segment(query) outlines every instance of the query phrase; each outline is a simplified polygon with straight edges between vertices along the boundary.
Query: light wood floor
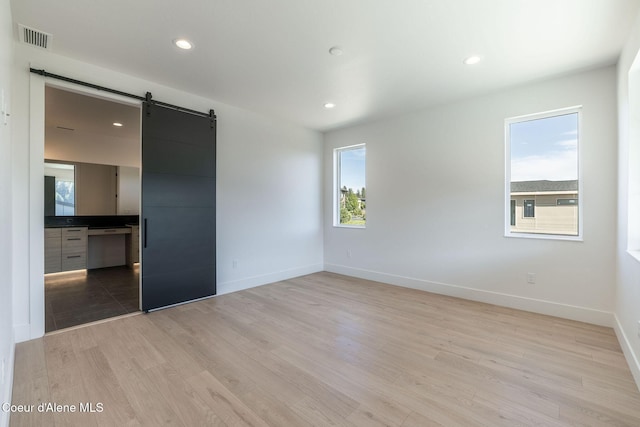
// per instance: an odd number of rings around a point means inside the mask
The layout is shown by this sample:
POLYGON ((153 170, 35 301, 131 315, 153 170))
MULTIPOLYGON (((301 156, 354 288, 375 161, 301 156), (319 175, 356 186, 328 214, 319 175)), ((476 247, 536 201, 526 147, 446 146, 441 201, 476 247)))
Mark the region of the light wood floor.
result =
POLYGON ((80 426, 333 426, 575 426, 640 426, 640 396, 612 329, 325 273, 319 273, 145 315, 140 315, 52 335, 17 346, 13 404, 55 402, 60 404, 103 403, 103 413, 12 414, 11 426, 67 425, 80 426))

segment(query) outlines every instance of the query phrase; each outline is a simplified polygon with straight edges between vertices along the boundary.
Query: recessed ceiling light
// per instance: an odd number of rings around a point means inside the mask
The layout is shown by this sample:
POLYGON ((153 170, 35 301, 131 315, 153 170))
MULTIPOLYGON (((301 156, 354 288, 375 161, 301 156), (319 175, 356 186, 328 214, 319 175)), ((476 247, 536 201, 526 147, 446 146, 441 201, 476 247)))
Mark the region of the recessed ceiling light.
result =
POLYGON ((329 109, 331 109, 335 107, 336 105, 333 103, 329 102, 324 104, 324 108, 329 109))
POLYGON ((189 41, 185 39, 176 39, 175 41, 174 39, 174 44, 181 49, 188 50, 192 49, 193 48, 193 44, 189 41))
POLYGON ((334 46, 329 49, 329 53, 334 56, 339 56, 343 54, 343 50, 339 47, 338 46, 334 46))
POLYGON ((113 125, 114 126, 118 127, 122 127, 123 125, 123 124, 118 122, 114 122, 113 125))
POLYGON ((470 56, 465 59, 464 59, 463 63, 467 65, 474 65, 478 63, 482 60, 482 57, 478 55, 472 55, 474 56, 470 56))

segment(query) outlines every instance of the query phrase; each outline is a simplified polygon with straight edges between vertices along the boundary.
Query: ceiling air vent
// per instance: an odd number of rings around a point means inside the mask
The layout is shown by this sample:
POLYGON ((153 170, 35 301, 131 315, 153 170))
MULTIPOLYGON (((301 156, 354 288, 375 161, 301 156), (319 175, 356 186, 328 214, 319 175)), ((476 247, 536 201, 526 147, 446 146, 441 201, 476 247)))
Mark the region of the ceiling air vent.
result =
POLYGON ((20 41, 24 43, 44 49, 49 49, 52 41, 52 35, 20 24, 18 25, 19 35, 20 41))

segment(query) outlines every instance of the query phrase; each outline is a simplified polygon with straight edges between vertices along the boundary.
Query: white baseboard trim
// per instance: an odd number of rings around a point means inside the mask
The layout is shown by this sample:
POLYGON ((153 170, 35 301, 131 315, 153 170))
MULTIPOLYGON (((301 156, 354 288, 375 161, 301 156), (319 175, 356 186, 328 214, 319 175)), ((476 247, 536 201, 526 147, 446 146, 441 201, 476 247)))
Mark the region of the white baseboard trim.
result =
MULTIPOLYGON (((4 388, 3 392, 5 397, 2 399, 0 399, 0 405, 6 402, 11 402, 12 398, 13 382, 14 367, 15 359, 15 339, 13 336, 11 344, 9 358, 7 366, 5 367, 6 373, 4 388)), ((9 427, 10 419, 10 412, 5 412, 0 409, 0 427, 9 427)))
POLYGON ((31 334, 31 329, 30 324, 26 323, 27 324, 14 325, 13 329, 14 333, 15 343, 19 343, 31 340, 32 339, 31 334))
POLYGON ((628 338, 624 331, 620 322, 616 314, 614 312, 614 330, 621 346, 627 362, 629 366, 637 386, 640 391, 640 362, 632 347, 628 338))
POLYGON ((481 302, 517 309, 609 327, 613 326, 613 313, 599 310, 513 295, 430 281, 414 278, 333 264, 325 264, 325 271, 410 288, 481 302))
POLYGON ((221 295, 255 287, 271 283, 289 279, 305 275, 323 271, 324 267, 321 263, 312 265, 279 271, 262 275, 254 276, 238 280, 217 283, 217 295, 221 295))

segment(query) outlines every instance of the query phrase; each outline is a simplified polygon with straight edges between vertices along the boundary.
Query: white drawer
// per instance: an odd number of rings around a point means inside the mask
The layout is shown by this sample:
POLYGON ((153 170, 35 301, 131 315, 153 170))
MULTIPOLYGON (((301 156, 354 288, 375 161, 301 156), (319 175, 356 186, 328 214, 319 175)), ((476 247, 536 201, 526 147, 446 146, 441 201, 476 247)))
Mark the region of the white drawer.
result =
POLYGON ((72 251, 86 251, 87 241, 87 229, 88 228, 84 227, 72 228, 66 228, 62 229, 62 234, 61 238, 62 242, 62 248, 63 254, 72 251))
POLYGON ((87 227, 70 227, 66 228, 62 228, 62 237, 63 239, 67 237, 76 237, 80 236, 86 238, 87 234, 87 227))
POLYGON ((96 229, 92 229, 88 231, 88 235, 91 236, 107 235, 124 234, 130 234, 132 230, 128 227, 118 227, 116 228, 96 229))
POLYGON ((82 250, 86 250, 87 244, 87 237, 78 235, 76 236, 63 237, 61 245, 63 253, 65 252, 82 250))

